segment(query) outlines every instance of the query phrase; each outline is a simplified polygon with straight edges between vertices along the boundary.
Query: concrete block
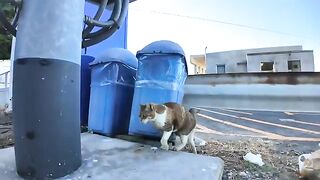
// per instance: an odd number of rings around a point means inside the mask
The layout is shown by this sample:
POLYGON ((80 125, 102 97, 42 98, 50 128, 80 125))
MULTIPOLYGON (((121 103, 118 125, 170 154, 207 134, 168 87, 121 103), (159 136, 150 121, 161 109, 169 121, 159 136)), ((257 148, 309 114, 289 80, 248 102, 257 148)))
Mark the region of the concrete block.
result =
MULTIPOLYGON (((183 152, 164 151, 150 146, 102 136, 87 133, 83 133, 81 137, 82 141, 82 165, 76 172, 60 179, 86 179, 103 180, 107 179, 128 180, 149 179, 158 180, 189 180, 193 179, 210 180, 219 180, 222 178, 223 168, 223 161, 219 158, 194 154, 183 152)), ((14 148, 8 148, 6 149, 0 149, 0 176, 3 179, 20 179, 15 173, 14 148)))

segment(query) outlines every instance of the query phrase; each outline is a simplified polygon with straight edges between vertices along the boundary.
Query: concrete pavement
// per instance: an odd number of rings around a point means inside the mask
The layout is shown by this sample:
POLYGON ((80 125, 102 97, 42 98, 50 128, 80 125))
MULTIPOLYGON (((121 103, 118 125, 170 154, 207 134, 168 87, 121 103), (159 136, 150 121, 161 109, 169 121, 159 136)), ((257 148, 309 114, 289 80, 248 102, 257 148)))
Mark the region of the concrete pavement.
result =
MULTIPOLYGON (((210 180, 217 180, 221 179, 223 171, 223 161, 219 158, 193 154, 184 152, 178 152, 157 150, 151 149, 151 146, 106 137, 87 133, 82 133, 82 150, 83 164, 76 172, 61 179, 86 179, 103 180, 107 179, 128 180, 150 179, 155 180, 189 180, 193 179, 210 180)), ((7 148, 5 149, 0 149, 0 175, 1 179, 20 179, 16 174, 15 170, 14 153, 14 148, 7 148)))

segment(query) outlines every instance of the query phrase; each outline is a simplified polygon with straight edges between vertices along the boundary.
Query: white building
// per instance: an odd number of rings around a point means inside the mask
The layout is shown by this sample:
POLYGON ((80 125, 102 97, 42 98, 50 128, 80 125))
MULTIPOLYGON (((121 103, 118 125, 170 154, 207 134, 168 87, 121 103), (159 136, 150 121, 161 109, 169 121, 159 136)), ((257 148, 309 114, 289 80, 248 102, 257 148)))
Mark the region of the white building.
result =
POLYGON ((301 46, 286 46, 282 47, 278 47, 262 48, 254 49, 238 50, 219 52, 208 53, 205 55, 191 55, 190 59, 191 63, 195 65, 195 73, 199 74, 234 73, 257 72, 301 72, 299 71, 308 72, 314 72, 314 58, 312 50, 303 50, 301 46))

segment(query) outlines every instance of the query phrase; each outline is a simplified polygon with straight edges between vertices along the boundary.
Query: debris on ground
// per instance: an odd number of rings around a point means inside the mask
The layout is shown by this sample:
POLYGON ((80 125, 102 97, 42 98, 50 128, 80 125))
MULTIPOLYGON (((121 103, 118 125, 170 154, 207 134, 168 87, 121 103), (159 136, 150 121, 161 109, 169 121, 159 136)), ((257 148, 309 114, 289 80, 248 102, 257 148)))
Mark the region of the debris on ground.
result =
POLYGON ((245 172, 241 172, 238 174, 242 177, 246 177, 247 175, 247 173, 245 172))
POLYGON ((299 170, 301 177, 310 179, 319 180, 320 180, 320 150, 318 150, 310 154, 306 154, 300 155, 298 159, 299 161, 299 170))
POLYGON ((200 146, 204 146, 208 143, 206 141, 198 137, 196 137, 194 138, 195 144, 195 146, 199 147, 200 146))
POLYGON ((155 151, 159 148, 156 147, 151 147, 151 150, 155 151))
POLYGON ((304 164, 305 164, 305 160, 310 158, 310 155, 312 154, 303 154, 299 156, 298 159, 298 160, 299 169, 300 175, 305 167, 304 164))
POLYGON ((14 143, 13 125, 12 124, 12 115, 5 112, 3 111, 5 110, 0 110, 0 148, 4 148, 12 146, 14 143))
POLYGON ((243 157, 244 160, 254 164, 256 164, 260 166, 263 166, 264 164, 264 162, 263 162, 260 154, 258 154, 256 155, 250 152, 248 153, 244 156, 243 157))
MULTIPOLYGON (((281 142, 276 142, 268 140, 258 139, 250 139, 236 140, 236 141, 228 139, 223 141, 221 140, 217 141, 213 140, 207 141, 207 145, 197 148, 198 154, 219 157, 224 161, 224 171, 222 179, 225 180, 292 180, 299 179, 298 156, 304 153, 296 150, 296 146, 293 142, 285 145, 281 142), (261 155, 265 164, 262 166, 257 165, 244 160, 244 156, 249 152, 261 155), (281 153, 283 151, 286 153, 281 153)), ((192 152, 191 147, 188 145, 185 149, 189 152, 192 152)))

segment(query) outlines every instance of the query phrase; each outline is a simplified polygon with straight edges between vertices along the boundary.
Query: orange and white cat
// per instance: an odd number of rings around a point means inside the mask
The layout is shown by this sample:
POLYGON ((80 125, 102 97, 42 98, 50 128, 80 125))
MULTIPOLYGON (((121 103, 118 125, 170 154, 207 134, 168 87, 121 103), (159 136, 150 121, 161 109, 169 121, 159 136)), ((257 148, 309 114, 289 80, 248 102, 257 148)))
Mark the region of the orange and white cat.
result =
POLYGON ((175 103, 169 102, 162 104, 154 104, 152 103, 148 104, 140 105, 140 114, 141 122, 145 124, 151 122, 153 123, 156 128, 160 129, 163 133, 161 140, 161 148, 167 150, 169 149, 168 141, 172 133, 174 133, 180 137, 181 143, 173 147, 174 150, 179 151, 185 147, 188 142, 191 146, 195 155, 197 153, 194 140, 194 136, 196 124, 196 119, 195 117, 196 113, 196 109, 191 109, 187 112, 182 105, 175 103))

